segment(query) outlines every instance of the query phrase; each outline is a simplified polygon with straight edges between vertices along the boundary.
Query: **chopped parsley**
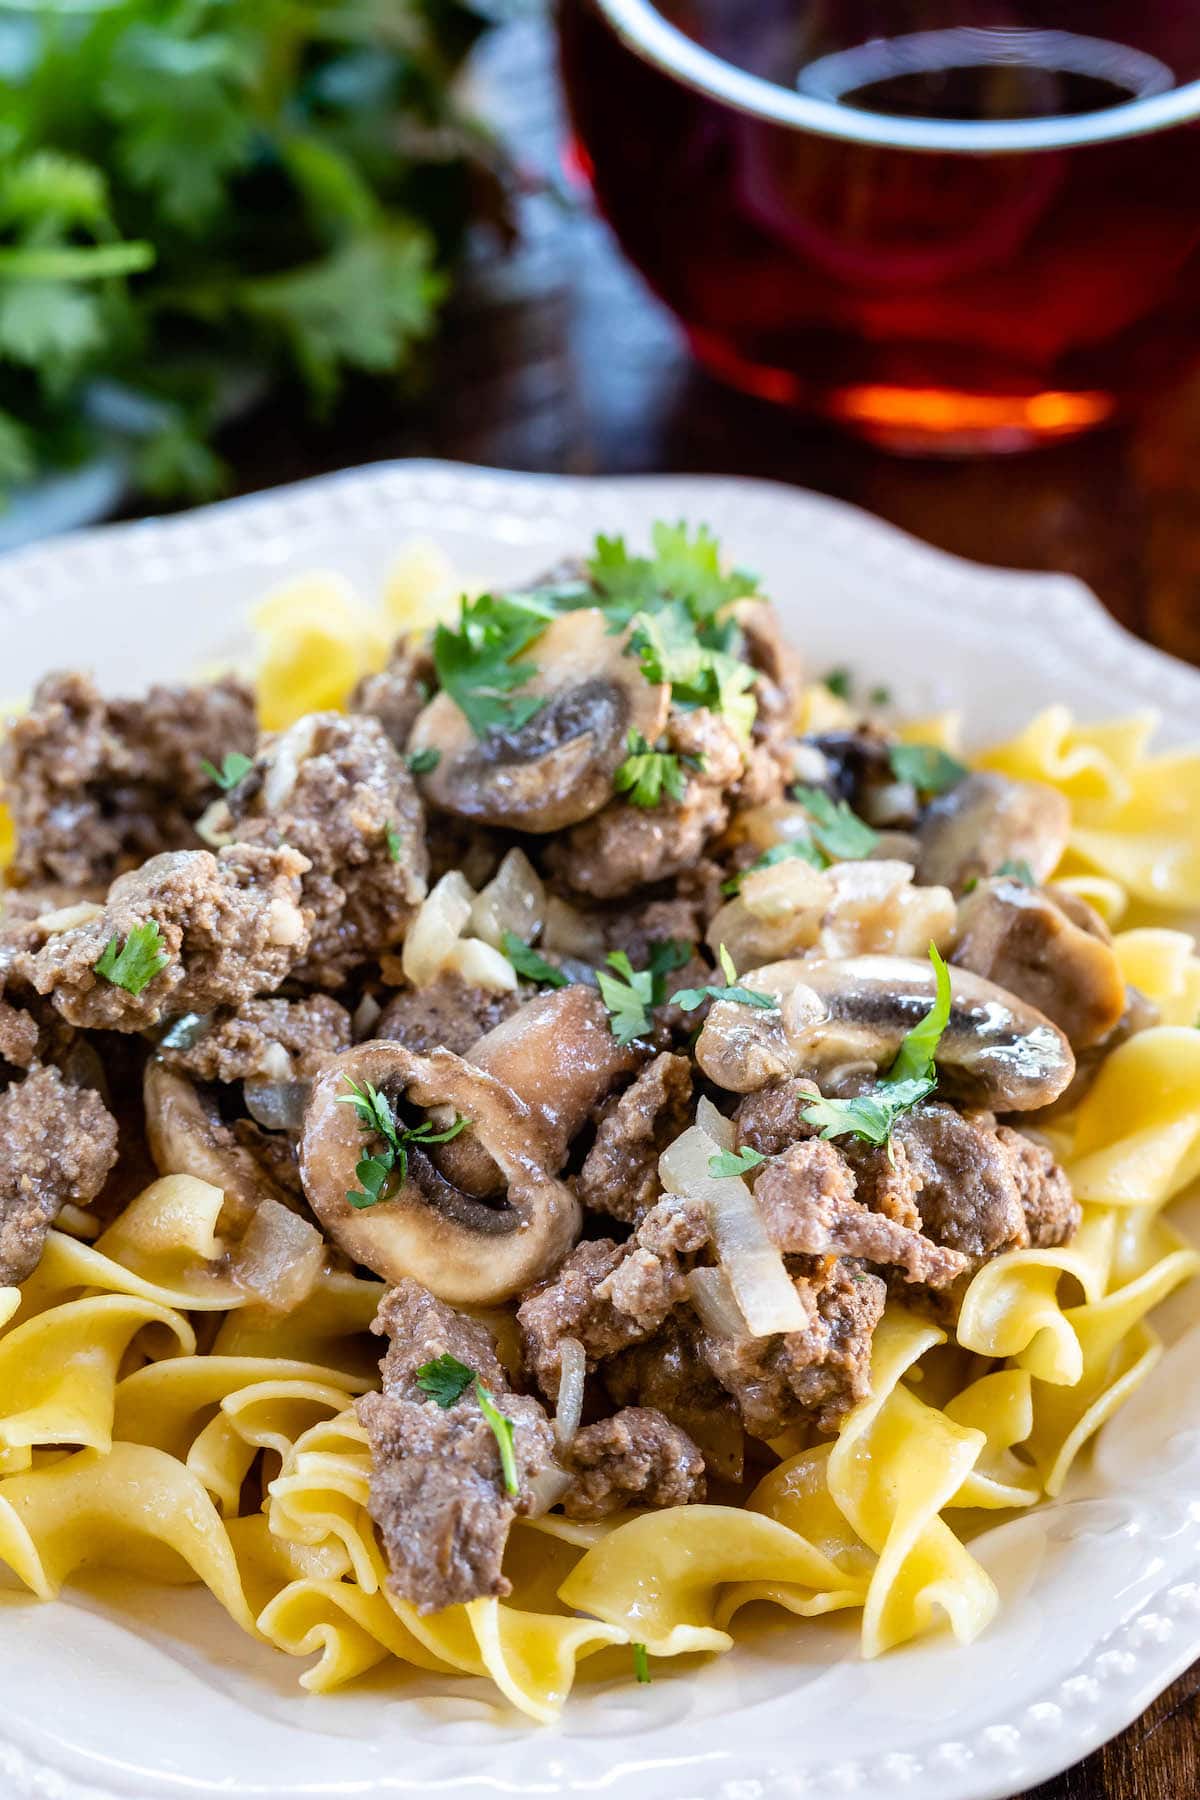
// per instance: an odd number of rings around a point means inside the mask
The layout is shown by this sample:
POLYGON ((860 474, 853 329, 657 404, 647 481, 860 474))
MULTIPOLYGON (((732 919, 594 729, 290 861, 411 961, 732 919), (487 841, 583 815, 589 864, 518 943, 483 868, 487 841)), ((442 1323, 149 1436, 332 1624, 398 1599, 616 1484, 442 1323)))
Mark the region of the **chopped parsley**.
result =
POLYGON ((417 1385, 444 1410, 455 1404, 473 1382, 477 1402, 497 1442, 505 1490, 512 1496, 519 1495, 520 1487, 514 1449, 513 1423, 499 1409, 494 1397, 475 1372, 449 1353, 443 1354, 419 1367, 416 1372, 417 1385))
POLYGON ((606 612, 620 628, 638 612, 656 609, 668 601, 679 602, 698 623, 709 622, 730 602, 757 591, 757 577, 736 569, 728 575, 722 574, 718 542, 703 524, 691 538, 685 523, 656 522, 650 531, 654 557, 636 557, 629 554, 623 537, 597 537, 587 572, 606 612))
POLYGON ((686 1012, 696 1010, 706 999, 729 1001, 765 1010, 778 1010, 778 1001, 772 996, 737 984, 737 972, 731 957, 723 943, 719 949, 719 960, 727 985, 706 985, 698 988, 679 990, 671 996, 671 1002, 686 1012))
POLYGON ((651 945, 649 966, 644 971, 634 971, 627 953, 623 951, 610 952, 605 960, 614 974, 601 969, 596 974, 601 996, 610 1015, 610 1029, 620 1045, 624 1045, 649 1032, 651 1009, 665 1000, 665 978, 668 973, 685 965, 691 954, 691 947, 680 940, 668 939, 651 945))
POLYGON ((747 876, 777 865, 788 860, 799 859, 818 869, 824 869, 827 865, 827 859, 809 837, 798 837, 771 846, 746 868, 723 882, 721 886, 721 894, 728 896, 737 895, 747 876))
POLYGON ((887 1073, 870 1093, 847 1099, 818 1098, 803 1109, 803 1118, 819 1130, 823 1139, 851 1136, 880 1147, 888 1146, 896 1120, 933 1092, 936 1086, 935 1054, 949 1019, 952 997, 949 970, 933 943, 928 950, 935 974, 936 990, 932 1007, 922 1020, 906 1034, 887 1073))
POLYGON ((939 747, 934 745, 896 743, 889 748, 889 760, 892 773, 898 781, 909 783, 921 793, 935 795, 943 793, 957 786, 969 773, 967 766, 939 747))
POLYGON ((220 789, 227 792, 238 785, 251 770, 254 765, 253 759, 241 753, 227 752, 219 769, 207 759, 201 759, 200 767, 220 789))
POLYGON ((1005 859, 996 870, 997 877, 1003 877, 1012 879, 1031 889, 1037 886, 1036 877, 1028 860, 1024 859, 1010 860, 1005 859))
POLYGON ((387 1191, 394 1173, 402 1184, 407 1180, 409 1146, 447 1142, 459 1135, 470 1122, 459 1114, 445 1130, 436 1131, 429 1119, 413 1127, 405 1127, 396 1120, 387 1097, 368 1081, 360 1088, 347 1074, 344 1078, 353 1092, 337 1097, 338 1103, 349 1104, 355 1108, 364 1132, 384 1139, 384 1149, 363 1158, 356 1164, 355 1173, 362 1189, 348 1191, 346 1197, 350 1205, 360 1210, 372 1207, 388 1197, 387 1191))
POLYGON ((848 702, 852 696, 854 684, 854 678, 850 669, 844 666, 832 668, 822 679, 822 683, 835 697, 848 702))
POLYGON ((433 640, 433 657, 439 683, 461 709, 477 739, 496 729, 520 730, 544 705, 543 698, 512 693, 538 672, 536 663, 515 661, 545 630, 557 613, 554 605, 535 593, 521 595, 499 596, 484 594, 475 600, 463 600, 457 630, 444 623, 437 625, 433 640))
POLYGON ((678 802, 684 799, 686 780, 684 769, 702 770, 705 764, 702 756, 679 755, 654 749, 640 733, 630 730, 627 740, 628 755, 614 774, 614 787, 617 792, 628 792, 631 803, 647 810, 661 805, 664 794, 678 802))
POLYGON ((116 934, 109 940, 94 966, 95 972, 114 985, 122 988, 136 997, 166 968, 171 959, 163 944, 157 920, 149 919, 131 929, 122 945, 116 934))
POLYGON ((878 843, 878 834, 856 815, 844 800, 835 800, 821 789, 800 785, 792 789, 792 797, 805 808, 812 820, 812 835, 819 849, 832 861, 860 860, 870 855, 878 843))
POLYGON ((746 1144, 735 1151, 724 1149, 708 1159, 708 1172, 711 1177, 719 1179, 744 1175, 769 1160, 764 1154, 746 1144))
POLYGON ((739 735, 747 737, 755 719, 756 701, 750 691, 756 681, 754 670, 727 651, 732 633, 723 626, 699 627, 684 606, 675 602, 655 612, 642 611, 635 616, 627 651, 638 656, 643 673, 652 683, 669 683, 673 702, 686 709, 705 707, 725 715, 739 735))
POLYGON ((869 692, 868 698, 871 705, 879 707, 886 707, 891 705, 893 697, 891 689, 884 685, 879 685, 872 688, 869 692))
POLYGON ((551 988, 562 988, 570 985, 568 977, 559 969, 542 957, 513 932, 505 930, 502 940, 503 952, 519 976, 551 988))
POLYGON ((415 775, 429 773, 436 769, 441 759, 441 750, 428 746, 408 753, 405 760, 408 771, 415 775))
POLYGON ((399 832, 393 824, 389 824, 386 831, 386 843, 389 860, 394 863, 398 863, 402 860, 403 848, 403 842, 399 832))
POLYGON ((649 1671, 647 1645, 643 1642, 632 1642, 631 1648, 635 1678, 638 1684, 650 1684, 651 1676, 649 1671))

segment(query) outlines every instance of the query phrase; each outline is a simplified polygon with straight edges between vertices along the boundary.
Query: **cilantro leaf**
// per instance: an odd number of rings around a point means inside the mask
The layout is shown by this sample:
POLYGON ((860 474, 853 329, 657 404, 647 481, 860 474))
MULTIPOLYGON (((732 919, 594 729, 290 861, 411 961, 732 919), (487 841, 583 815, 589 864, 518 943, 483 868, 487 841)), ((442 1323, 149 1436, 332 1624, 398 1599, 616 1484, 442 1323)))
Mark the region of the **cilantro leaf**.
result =
POLYGON ((647 1647, 645 1643, 636 1641, 631 1644, 632 1659, 636 1681, 640 1684, 650 1684, 651 1676, 649 1671, 647 1647))
POLYGON ((166 968, 171 959, 163 944, 158 923, 153 919, 148 919, 131 930, 121 945, 116 934, 110 939, 94 966, 95 972, 113 984, 124 989, 134 996, 140 995, 153 979, 166 968))
POLYGON ((677 802, 682 801, 685 791, 684 761, 693 766, 702 764, 700 759, 655 750, 640 733, 630 730, 627 740, 628 755, 614 773, 614 790, 629 793, 631 803, 641 808, 652 809, 661 804, 664 793, 677 802))
POLYGON ((996 876, 1012 879, 1031 889, 1037 886, 1036 877, 1028 860, 1024 859, 1013 860, 1007 859, 996 870, 996 876))
POLYGON ((433 747, 425 747, 409 753, 405 760, 409 772, 415 775, 429 773, 436 769, 441 759, 441 751, 433 747))
POLYGON ((936 987, 935 999, 929 1011, 921 1021, 906 1034, 885 1079, 888 1084, 902 1083, 911 1079, 927 1079, 933 1076, 936 1052, 949 1020, 952 1001, 951 979, 948 966, 932 942, 929 947, 929 956, 934 970, 936 987))
POLYGON ((555 615, 553 606, 536 596, 485 596, 463 601, 457 630, 440 623, 434 633, 433 656, 439 683, 461 709, 477 738, 497 729, 519 730, 539 711, 545 702, 539 697, 511 694, 538 671, 535 663, 514 661, 542 634, 555 615))
POLYGON ((718 1179, 744 1175, 769 1160, 765 1155, 748 1145, 743 1145, 735 1151, 722 1150, 708 1159, 708 1171, 710 1176, 718 1179))
POLYGON ((828 860, 809 838, 794 838, 771 846, 752 863, 722 883, 721 894, 728 896, 736 895, 740 890, 746 876, 777 865, 785 861, 795 859, 802 860, 815 868, 822 870, 828 866, 828 860))
POLYGON ((428 1119, 411 1128, 397 1122, 388 1098, 374 1084, 367 1082, 361 1087, 345 1074, 350 1093, 337 1096, 337 1103, 353 1105, 365 1134, 383 1137, 385 1145, 383 1150, 360 1160, 354 1171, 362 1189, 347 1191, 348 1203, 360 1210, 370 1207, 387 1198, 392 1173, 396 1173, 401 1184, 407 1180, 409 1147, 447 1142, 459 1135, 471 1121, 457 1114, 450 1126, 438 1132, 428 1119))
POLYGON ((237 752, 227 752, 220 769, 207 759, 201 759, 201 768, 222 791, 228 791, 237 786, 255 765, 253 759, 237 752))
POLYGON ((471 1369, 449 1353, 444 1353, 420 1366, 416 1372, 417 1386, 444 1410, 455 1404, 475 1377, 471 1369))
POLYGON ((813 820, 812 833, 817 844, 831 861, 859 860, 868 856, 878 843, 878 835, 855 814, 844 800, 833 800, 825 791, 801 784, 792 790, 793 798, 803 806, 813 820))
POLYGON ((597 981, 603 1001, 610 1015, 610 1029, 619 1044, 625 1045, 648 1032, 650 1025, 650 1010, 654 1003, 654 973, 649 969, 635 973, 626 952, 617 951, 608 953, 606 961, 615 974, 597 969, 597 981))
POLYGON ((686 1012, 696 1010, 706 999, 730 1001, 765 1010, 777 1010, 779 1002, 772 996, 737 984, 737 970, 723 943, 718 950, 722 972, 726 975, 726 985, 706 985, 698 988, 679 990, 671 996, 671 1002, 686 1012))
POLYGON ((519 975, 547 987, 557 989, 570 985, 569 978, 558 968, 547 961, 511 931, 505 931, 502 940, 503 953, 519 975))
POLYGON ((514 1435, 512 1423, 499 1408, 494 1397, 477 1376, 474 1385, 477 1400, 484 1417, 492 1431, 498 1446, 505 1489, 512 1496, 517 1496, 521 1491, 514 1450, 514 1435))
POLYGON ((939 747, 932 745, 896 743, 889 748, 889 760, 892 773, 898 781, 909 783, 921 793, 937 795, 947 791, 958 785, 969 774, 968 767, 939 747))

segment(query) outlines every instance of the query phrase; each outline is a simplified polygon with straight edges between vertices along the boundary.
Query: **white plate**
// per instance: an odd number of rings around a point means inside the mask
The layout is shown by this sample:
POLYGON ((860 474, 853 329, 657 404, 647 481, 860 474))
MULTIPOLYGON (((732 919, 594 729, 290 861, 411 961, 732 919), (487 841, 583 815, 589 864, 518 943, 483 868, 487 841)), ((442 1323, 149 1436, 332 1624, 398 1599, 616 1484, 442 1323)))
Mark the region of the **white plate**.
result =
MULTIPOLYGON (((914 1800, 995 1800, 1050 1776, 1123 1727, 1200 1652, 1200 1337, 1188 1331, 1196 1303, 1185 1291, 1156 1320, 1171 1344, 1165 1362, 1113 1423, 1063 1501, 999 1526, 974 1544, 1003 1593, 999 1620, 971 1649, 933 1638, 866 1665, 857 1660, 853 1625, 782 1620, 727 1657, 655 1680, 651 1688, 580 1692, 557 1728, 537 1730, 498 1705, 483 1682, 459 1682, 439 1698, 436 1681, 376 1675, 331 1698, 306 1697, 294 1686, 300 1665, 239 1635, 201 1590, 149 1590, 109 1576, 49 1607, 0 1591, 0 1791, 7 1800, 145 1800, 222 1795, 236 1800, 497 1792, 530 1796, 612 1793, 624 1800, 745 1800, 907 1795, 914 1800)), ((17 695, 50 665, 89 664, 110 687, 184 673, 238 647, 244 605, 287 572, 336 566, 371 593, 404 537, 433 535, 464 570, 499 582, 531 575, 604 529, 641 543, 656 516, 709 522, 737 562, 758 570, 818 672, 838 662, 892 686, 909 709, 959 702, 974 740, 1006 731, 1055 698, 1092 717, 1157 705, 1168 743, 1195 736, 1200 675, 1129 638, 1073 579, 985 570, 941 554, 845 506, 772 484, 713 478, 581 479, 500 474, 424 462, 368 468, 183 516, 91 532, 0 560, 0 694, 17 695)))

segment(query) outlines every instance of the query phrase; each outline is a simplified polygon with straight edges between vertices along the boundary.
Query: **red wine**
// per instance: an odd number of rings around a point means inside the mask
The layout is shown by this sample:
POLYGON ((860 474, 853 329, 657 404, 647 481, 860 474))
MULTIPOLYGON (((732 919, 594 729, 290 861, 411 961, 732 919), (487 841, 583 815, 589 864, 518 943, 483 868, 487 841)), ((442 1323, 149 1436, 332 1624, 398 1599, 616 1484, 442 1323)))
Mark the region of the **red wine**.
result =
POLYGON ((826 413, 900 448, 1012 447, 1096 424, 1190 358, 1200 336, 1200 126, 1187 117, 1168 130, 1135 130, 1145 106, 1200 75, 1200 9, 1157 0, 1002 7, 798 3, 794 0, 667 0, 659 14, 698 45, 780 89, 824 103, 831 131, 799 130, 696 89, 617 36, 597 0, 562 0, 562 60, 578 159, 627 253, 682 321, 699 356, 718 374, 751 391, 826 413), (972 125, 1030 121, 1077 121, 1066 142, 979 155, 961 147, 917 149, 876 141, 891 122, 972 125), (947 24, 941 15, 975 13, 967 24, 947 24))

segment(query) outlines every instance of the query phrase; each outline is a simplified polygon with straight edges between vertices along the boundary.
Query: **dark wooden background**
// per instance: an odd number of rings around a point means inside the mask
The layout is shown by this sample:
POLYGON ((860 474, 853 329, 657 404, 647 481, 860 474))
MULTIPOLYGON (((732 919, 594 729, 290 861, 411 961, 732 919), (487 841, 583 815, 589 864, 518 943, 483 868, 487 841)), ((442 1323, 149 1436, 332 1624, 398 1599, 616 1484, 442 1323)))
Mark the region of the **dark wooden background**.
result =
MULTIPOLYGON (((670 320, 620 260, 605 230, 582 203, 544 186, 523 201, 521 245, 507 256, 481 245, 452 311, 424 397, 400 401, 392 390, 361 386, 336 419, 318 430, 286 403, 272 404, 229 431, 222 446, 241 492, 388 456, 431 455, 518 469, 580 473, 695 471, 771 476, 848 499, 947 549, 988 563, 1074 572, 1133 630, 1181 656, 1200 662, 1200 375, 1152 403, 1137 422, 1029 456, 985 461, 904 462, 719 388, 692 365, 670 320)), ((1200 1663, 1125 1734, 1026 1800, 1197 1800, 1200 1795, 1200 1663)), ((542 23, 524 19, 497 32, 478 56, 477 99, 531 172, 557 181, 561 129, 551 36, 542 23)))

